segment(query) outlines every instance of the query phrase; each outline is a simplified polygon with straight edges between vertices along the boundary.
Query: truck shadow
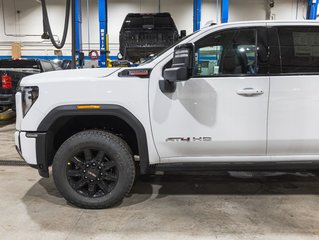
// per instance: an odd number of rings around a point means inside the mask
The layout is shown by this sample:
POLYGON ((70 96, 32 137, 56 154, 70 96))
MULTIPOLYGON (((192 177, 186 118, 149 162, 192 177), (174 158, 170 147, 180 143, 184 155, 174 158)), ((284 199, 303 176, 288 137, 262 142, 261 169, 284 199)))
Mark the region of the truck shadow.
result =
POLYGON ((292 229, 299 234, 313 232, 319 222, 312 221, 317 218, 317 212, 310 209, 316 209, 319 192, 319 179, 317 175, 312 173, 260 173, 244 172, 240 173, 230 172, 210 172, 202 173, 169 173, 162 175, 141 176, 136 181, 130 194, 123 201, 113 208, 102 210, 86 210, 77 208, 68 204, 55 188, 52 178, 40 180, 31 187, 22 199, 30 219, 38 224, 43 230, 62 232, 67 232, 77 224, 76 230, 88 234, 82 224, 87 226, 97 222, 100 224, 95 227, 101 232, 118 231, 117 225, 109 225, 110 221, 121 222, 123 227, 122 231, 128 234, 132 231, 140 231, 144 234, 159 231, 155 226, 161 226, 160 231, 166 232, 172 231, 170 221, 161 221, 161 219, 177 218, 175 223, 182 228, 185 221, 196 225, 196 232, 201 233, 212 229, 229 234, 240 234, 242 230, 238 229, 238 223, 233 220, 238 218, 242 221, 253 221, 248 224, 255 233, 284 232, 290 233, 292 229), (141 224, 147 226, 149 217, 156 223, 152 228, 140 228, 141 224), (305 205, 310 215, 304 214, 305 205), (200 222, 199 216, 203 217, 206 221, 200 222), (195 215, 185 214, 189 212, 195 215), (223 226, 220 230, 218 226, 223 226))
MULTIPOLYGON (((289 172, 206 172, 194 173, 190 172, 184 173, 177 173, 172 172, 159 175, 155 175, 139 176, 136 181, 130 193, 123 202, 119 203, 117 207, 124 207, 139 204, 151 198, 155 199, 164 198, 170 195, 280 195, 315 195, 319 194, 319 173, 301 172, 297 173, 289 172)), ((33 198, 38 198, 38 200, 44 200, 56 205, 66 205, 65 201, 55 187, 52 177, 48 179, 42 178, 26 193, 24 199, 33 198)))

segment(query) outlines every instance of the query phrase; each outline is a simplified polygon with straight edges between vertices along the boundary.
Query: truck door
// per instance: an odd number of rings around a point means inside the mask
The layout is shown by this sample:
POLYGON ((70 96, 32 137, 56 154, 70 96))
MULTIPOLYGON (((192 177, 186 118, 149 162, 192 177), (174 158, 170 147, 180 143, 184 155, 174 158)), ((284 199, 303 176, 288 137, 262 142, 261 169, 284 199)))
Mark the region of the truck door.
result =
POLYGON ((270 24, 269 34, 271 54, 270 63, 271 78, 270 90, 268 140, 268 155, 319 155, 319 97, 318 93, 319 85, 319 27, 310 25, 304 26, 278 26, 275 24, 270 24))
POLYGON ((156 66, 151 74, 149 99, 151 124, 155 143, 162 162, 166 162, 179 160, 184 162, 205 160, 215 156, 249 156, 266 155, 267 115, 269 89, 268 62, 268 48, 264 36, 266 32, 265 28, 256 29, 247 28, 243 29, 230 29, 210 34, 195 42, 196 55, 194 76, 187 81, 177 83, 176 91, 172 93, 162 92, 159 87, 159 82, 162 78, 163 69, 169 66, 172 56, 156 66))

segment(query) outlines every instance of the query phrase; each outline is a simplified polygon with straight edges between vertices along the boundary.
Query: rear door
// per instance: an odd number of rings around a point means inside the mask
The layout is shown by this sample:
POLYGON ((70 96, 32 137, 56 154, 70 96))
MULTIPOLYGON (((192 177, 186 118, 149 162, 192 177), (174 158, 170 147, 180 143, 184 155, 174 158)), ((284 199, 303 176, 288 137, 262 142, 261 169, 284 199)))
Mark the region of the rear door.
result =
POLYGON ((269 119, 268 124, 268 155, 312 155, 319 154, 319 54, 319 26, 272 26, 269 30, 269 36, 271 53, 270 62, 270 70, 271 72, 270 85, 269 119))

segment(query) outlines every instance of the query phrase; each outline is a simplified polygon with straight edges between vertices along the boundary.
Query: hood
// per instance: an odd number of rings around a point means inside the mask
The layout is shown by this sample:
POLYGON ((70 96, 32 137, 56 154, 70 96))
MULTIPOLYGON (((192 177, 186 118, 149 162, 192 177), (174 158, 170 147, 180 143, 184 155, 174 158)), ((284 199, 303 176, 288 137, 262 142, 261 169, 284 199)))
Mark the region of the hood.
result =
POLYGON ((20 86, 24 86, 41 85, 42 83, 55 82, 77 81, 82 81, 80 80, 86 81, 90 79, 104 78, 118 71, 121 68, 91 68, 89 69, 85 69, 65 70, 55 71, 37 74, 29 76, 23 78, 20 84, 20 86))

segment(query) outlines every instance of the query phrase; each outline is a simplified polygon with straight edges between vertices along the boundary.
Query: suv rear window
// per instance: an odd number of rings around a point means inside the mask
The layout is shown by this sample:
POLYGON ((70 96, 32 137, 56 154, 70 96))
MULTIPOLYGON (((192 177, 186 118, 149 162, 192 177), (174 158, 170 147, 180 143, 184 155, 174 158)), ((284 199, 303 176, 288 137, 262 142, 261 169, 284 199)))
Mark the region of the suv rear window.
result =
POLYGON ((319 27, 279 27, 278 32, 280 45, 281 57, 282 73, 314 73, 319 72, 319 27))
POLYGON ((152 14, 146 15, 138 14, 129 14, 126 18, 123 24, 123 29, 138 28, 165 28, 170 27, 175 28, 175 24, 172 19, 170 15, 166 14, 156 14, 158 15, 152 14))

